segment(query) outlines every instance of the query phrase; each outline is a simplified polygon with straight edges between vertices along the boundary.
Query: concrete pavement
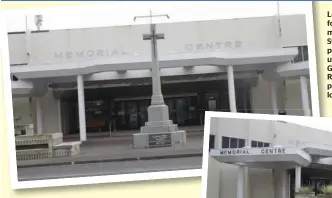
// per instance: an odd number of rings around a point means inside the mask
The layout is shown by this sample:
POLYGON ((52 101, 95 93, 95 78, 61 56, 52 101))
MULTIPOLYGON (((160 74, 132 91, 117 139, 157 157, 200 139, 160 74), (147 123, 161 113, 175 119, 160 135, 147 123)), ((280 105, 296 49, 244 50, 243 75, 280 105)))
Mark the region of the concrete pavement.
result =
POLYGON ((128 162, 127 161, 117 162, 98 163, 80 164, 71 165, 53 166, 40 167, 22 168, 18 168, 18 177, 19 181, 43 180, 48 179, 69 178, 78 177, 99 176, 104 175, 127 174, 134 173, 151 172, 166 171, 177 170, 200 169, 202 166, 202 157, 188 157, 186 158, 165 159, 153 160, 140 160, 128 162))
POLYGON ((25 168, 30 167, 63 165, 74 164, 109 162, 130 161, 141 159, 147 160, 167 158, 192 157, 202 156, 203 140, 203 128, 193 127, 187 134, 187 144, 184 146, 162 148, 146 149, 132 149, 132 136, 104 137, 106 136, 96 136, 83 143, 81 146, 81 153, 74 157, 51 158, 45 160, 17 161, 18 168, 25 168))

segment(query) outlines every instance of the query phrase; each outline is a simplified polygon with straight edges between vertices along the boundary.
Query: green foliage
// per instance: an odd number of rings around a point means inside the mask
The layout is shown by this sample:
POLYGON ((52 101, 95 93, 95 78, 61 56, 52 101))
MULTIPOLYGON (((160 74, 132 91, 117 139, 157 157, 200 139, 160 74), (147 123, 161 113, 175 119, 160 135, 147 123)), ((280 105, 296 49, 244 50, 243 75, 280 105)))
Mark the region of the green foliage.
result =
POLYGON ((327 186, 323 186, 321 190, 324 195, 332 195, 332 185, 325 185, 327 186))
POLYGON ((311 187, 305 186, 300 188, 298 193, 301 194, 309 194, 313 193, 313 191, 311 187))

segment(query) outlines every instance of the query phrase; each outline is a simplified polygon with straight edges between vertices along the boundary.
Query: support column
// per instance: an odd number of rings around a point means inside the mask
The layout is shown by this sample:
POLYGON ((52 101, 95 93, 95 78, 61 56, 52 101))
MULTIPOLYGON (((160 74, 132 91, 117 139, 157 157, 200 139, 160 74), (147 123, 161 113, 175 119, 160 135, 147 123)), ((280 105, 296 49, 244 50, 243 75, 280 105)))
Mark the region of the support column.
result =
POLYGON ((62 113, 61 109, 62 111, 61 104, 61 99, 59 98, 57 102, 58 102, 58 125, 59 129, 58 132, 63 133, 62 124, 62 113))
POLYGON ((278 115, 279 111, 278 109, 277 98, 277 93, 276 82, 272 81, 274 82, 270 82, 270 87, 271 101, 273 113, 274 114, 278 115))
POLYGON ((301 91, 301 96, 303 112, 304 112, 304 116, 311 116, 310 106, 309 102, 308 85, 307 79, 308 80, 306 76, 302 76, 300 77, 301 91))
POLYGON ((80 137, 80 141, 85 141, 87 140, 86 135, 86 124, 85 107, 84 89, 84 87, 83 76, 79 75, 78 77, 77 75, 77 84, 78 104, 79 122, 80 137))
POLYGON ((41 98, 35 98, 36 104, 35 102, 36 108, 36 120, 37 130, 37 134, 42 134, 43 130, 43 118, 42 111, 41 102, 41 98))
POLYGON ((282 169, 274 169, 273 172, 274 190, 274 198, 286 198, 287 196, 287 184, 288 175, 286 170, 282 169))
POLYGON ((301 187, 301 168, 300 166, 296 166, 295 171, 295 192, 297 193, 301 187))
POLYGON ((236 103, 236 99, 235 84, 234 75, 233 66, 229 65, 228 67, 227 65, 227 71, 228 87, 229 103, 230 111, 233 112, 237 112, 236 103))
POLYGON ((245 192, 244 183, 245 167, 241 166, 238 167, 237 182, 237 198, 245 198, 244 193, 245 192))

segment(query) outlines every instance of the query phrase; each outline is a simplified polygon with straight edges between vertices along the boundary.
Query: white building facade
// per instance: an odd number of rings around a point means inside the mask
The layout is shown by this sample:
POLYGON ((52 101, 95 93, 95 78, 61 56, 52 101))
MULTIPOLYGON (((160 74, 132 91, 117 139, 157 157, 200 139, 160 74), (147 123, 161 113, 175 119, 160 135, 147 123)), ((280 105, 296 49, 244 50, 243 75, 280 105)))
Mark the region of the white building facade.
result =
POLYGON ((225 198, 229 197, 246 198, 294 198, 296 190, 303 186, 310 186, 315 193, 320 193, 321 187, 332 183, 332 146, 330 142, 332 135, 331 131, 325 131, 307 127, 296 124, 279 121, 224 118, 211 118, 210 133, 210 150, 208 168, 207 198, 225 198))
MULTIPOLYGON (((299 115, 311 115, 308 52, 305 15, 288 15, 280 17, 280 23, 276 16, 251 18, 207 21, 157 24, 157 33, 165 33, 165 40, 158 40, 158 46, 162 91, 169 109, 170 117, 178 126, 203 125, 204 111, 208 110, 256 113, 299 115)), ((142 35, 149 32, 149 25, 132 25, 126 26, 63 30, 20 32, 8 32, 11 70, 14 115, 18 124, 34 124, 36 133, 48 133, 61 132, 65 134, 80 133, 82 141, 87 132, 118 130, 130 130, 139 129, 147 120, 147 111, 151 95, 151 55, 150 42, 142 40, 142 35)))

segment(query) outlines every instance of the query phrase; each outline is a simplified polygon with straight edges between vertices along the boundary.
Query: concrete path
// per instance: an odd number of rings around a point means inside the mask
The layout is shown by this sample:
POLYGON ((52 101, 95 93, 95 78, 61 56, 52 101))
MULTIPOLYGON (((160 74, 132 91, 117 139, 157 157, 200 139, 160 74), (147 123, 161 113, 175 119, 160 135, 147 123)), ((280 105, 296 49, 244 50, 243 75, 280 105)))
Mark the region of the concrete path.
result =
POLYGON ((174 158, 187 157, 202 156, 203 142, 203 132, 198 130, 194 132, 187 133, 187 143, 185 146, 169 147, 165 148, 143 149, 132 149, 132 136, 110 137, 97 137, 91 138, 86 142, 81 145, 81 152, 79 155, 72 157, 52 158, 44 160, 18 161, 18 168, 22 168, 42 166, 49 166, 74 164, 93 163, 108 162, 131 161, 142 159, 146 160, 150 159, 174 158))
POLYGON ((52 179, 76 177, 99 176, 104 175, 127 174, 134 173, 151 172, 164 171, 196 169, 200 169, 202 166, 202 157, 190 157, 188 158, 165 159, 155 160, 140 160, 128 162, 108 162, 104 163, 82 164, 43 167, 23 168, 18 168, 18 175, 19 181, 37 180, 52 179))

